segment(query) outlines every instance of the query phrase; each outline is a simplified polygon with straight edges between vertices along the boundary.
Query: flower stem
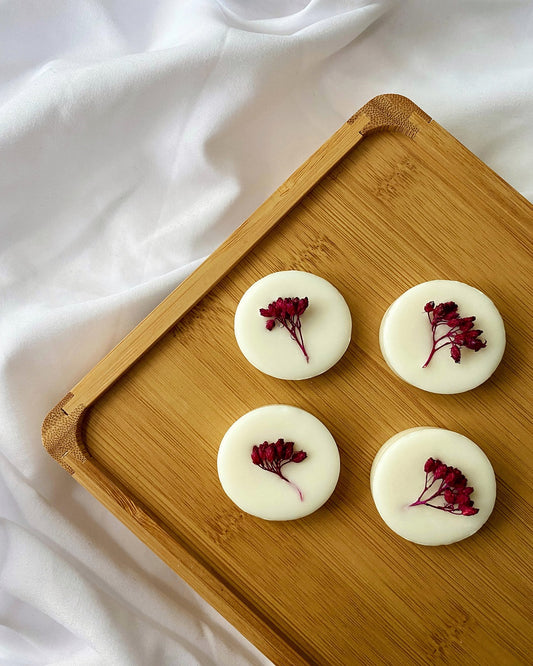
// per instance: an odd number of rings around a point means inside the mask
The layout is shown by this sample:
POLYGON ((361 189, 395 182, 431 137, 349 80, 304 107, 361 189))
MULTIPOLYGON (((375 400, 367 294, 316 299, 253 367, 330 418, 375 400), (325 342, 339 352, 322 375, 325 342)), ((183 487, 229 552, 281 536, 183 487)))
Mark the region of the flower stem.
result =
POLYGON ((309 357, 305 348, 303 337, 301 330, 301 323, 298 315, 293 321, 293 317, 289 320, 291 324, 290 327, 287 323, 285 319, 277 318, 281 325, 287 329, 292 339, 297 343, 305 357, 307 363, 309 363, 309 357))

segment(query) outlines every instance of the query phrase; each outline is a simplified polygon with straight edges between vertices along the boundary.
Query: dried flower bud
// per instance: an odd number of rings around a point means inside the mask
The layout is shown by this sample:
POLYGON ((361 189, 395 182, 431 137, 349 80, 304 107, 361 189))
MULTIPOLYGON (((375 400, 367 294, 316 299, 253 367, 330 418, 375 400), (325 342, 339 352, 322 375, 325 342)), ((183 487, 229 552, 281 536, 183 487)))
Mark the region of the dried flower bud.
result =
POLYGON ((449 488, 444 491, 444 498, 447 504, 453 504, 456 502, 456 498, 455 493, 449 488))
MULTIPOLYGON (((486 342, 478 338, 470 337, 465 340, 465 346, 469 349, 473 350, 475 353, 481 349, 486 347, 486 342)), ((482 333, 482 331, 469 331, 469 333, 477 333, 478 335, 482 333)))
POLYGON ((450 318, 455 317, 458 307, 456 303, 452 301, 449 302, 441 303, 437 305, 434 309, 434 319, 442 320, 450 318))
POLYGON ((258 465, 261 463, 261 457, 259 453, 259 447, 255 444, 253 447, 251 456, 253 464, 258 465))
POLYGON ((293 454, 294 442, 286 442, 284 455, 284 459, 289 460, 291 459, 293 454))
POLYGON ((469 495, 465 494, 464 490, 460 490, 457 495, 456 497, 456 501, 457 503, 460 507, 464 506, 473 505, 473 502, 469 499, 469 495))
POLYGON ((278 458, 278 459, 282 460, 284 458, 285 448, 285 443, 283 438, 279 438, 281 439, 278 439, 275 446, 276 446, 276 454, 278 458))
POLYGON ((457 475, 456 470, 452 469, 453 468, 448 468, 447 474, 445 475, 444 480, 446 484, 450 485, 454 485, 456 478, 457 475))
POLYGON ((433 472, 436 466, 436 462, 433 458, 429 458, 426 462, 424 466, 424 471, 427 473, 433 472))
POLYGON ((437 479, 443 479, 444 477, 447 473, 447 466, 443 464, 439 464, 436 468, 434 472, 434 478, 437 479))
POLYGON ((456 480, 453 486, 457 489, 462 489, 466 486, 467 480, 465 476, 461 474, 456 480))
POLYGON ((275 320, 273 319, 269 319, 268 321, 267 319, 266 326, 267 330, 270 331, 274 328, 275 324, 275 320))
POLYGON ((296 311, 294 301, 291 299, 286 299, 285 303, 285 307, 286 313, 289 317, 293 317, 295 315, 296 311))
POLYGON ((471 330, 473 328, 476 317, 472 316, 473 317, 468 317, 458 320, 458 324, 462 332, 467 332, 471 330))
POLYGON ((461 358, 461 352, 459 346, 456 344, 452 344, 450 354, 455 363, 459 363, 461 358))
POLYGON ((303 461, 307 456, 306 452, 302 451, 298 451, 292 455, 291 461, 295 463, 299 463, 303 461))
POLYGON ((275 457, 276 451, 275 453, 275 448, 274 444, 269 444, 266 448, 265 454, 265 458, 267 462, 273 462, 275 457))
POLYGON ((432 312, 434 309, 434 301, 431 301, 427 303, 426 304, 424 307, 424 311, 427 313, 432 312))
POLYGON ((298 315, 302 315, 308 307, 309 303, 308 299, 309 298, 305 297, 303 299, 299 299, 298 305, 297 308, 297 313, 298 315))
POLYGON ((479 511, 479 509, 472 506, 467 506, 469 507, 464 506, 466 507, 462 507, 461 511, 462 515, 469 516, 477 514, 479 511))

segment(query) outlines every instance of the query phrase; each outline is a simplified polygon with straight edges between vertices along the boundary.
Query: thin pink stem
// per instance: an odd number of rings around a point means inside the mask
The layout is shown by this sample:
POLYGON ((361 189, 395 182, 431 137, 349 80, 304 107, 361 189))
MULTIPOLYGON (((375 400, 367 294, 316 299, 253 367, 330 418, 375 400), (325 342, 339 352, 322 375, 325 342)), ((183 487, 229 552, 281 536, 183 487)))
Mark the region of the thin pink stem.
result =
POLYGON ((282 474, 281 468, 285 463, 291 462, 291 460, 287 460, 280 463, 276 461, 270 462, 266 461, 262 461, 259 466, 264 470, 275 474, 290 485, 297 491, 301 501, 303 501, 303 494, 297 485, 282 474))
POLYGON ((408 506, 416 506, 426 504, 433 506, 427 503, 441 494, 446 485, 443 478, 441 482, 437 491, 430 496, 423 500, 421 499, 427 491, 433 486, 437 479, 433 479, 432 483, 428 485, 428 473, 426 473, 426 481, 424 489, 416 501, 408 506))
POLYGON ((446 324, 446 321, 440 321, 436 323, 432 320, 429 313, 427 313, 429 321, 432 327, 432 338, 433 342, 431 351, 425 363, 422 367, 425 368, 428 366, 434 355, 434 354, 445 346, 453 344, 453 339, 452 341, 451 335, 458 330, 458 326, 452 327, 449 331, 438 338, 435 337, 438 326, 442 324, 446 324), (438 343, 448 337, 448 342, 441 344, 443 345, 438 346, 437 347, 438 343))
POLYGON ((288 483, 298 492, 300 500, 303 501, 303 494, 299 488, 295 483, 288 479, 280 472, 279 476, 288 483))
POLYGON ((282 326, 286 328, 290 335, 293 340, 297 343, 305 357, 307 362, 309 362, 309 357, 306 351, 303 339, 303 335, 301 332, 301 324, 298 315, 295 322, 292 318, 290 320, 291 326, 288 325, 285 319, 278 318, 278 320, 282 326))

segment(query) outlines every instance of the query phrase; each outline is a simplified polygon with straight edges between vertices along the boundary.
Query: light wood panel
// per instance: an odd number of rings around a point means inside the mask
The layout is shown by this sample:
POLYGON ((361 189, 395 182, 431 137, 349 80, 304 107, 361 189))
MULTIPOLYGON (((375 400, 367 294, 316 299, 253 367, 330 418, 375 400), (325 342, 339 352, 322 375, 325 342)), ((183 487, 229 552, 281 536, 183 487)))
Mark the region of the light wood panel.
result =
POLYGON ((292 176, 228 241, 80 383, 50 417, 42 435, 48 450, 82 483, 273 660, 280 664, 426 663, 526 663, 531 651, 531 538, 532 360, 531 205, 407 99, 386 95, 370 102, 292 176), (401 540, 382 523, 371 500, 368 477, 372 458, 383 442, 397 431, 422 424, 455 429, 477 442, 491 459, 498 479, 498 500, 491 519, 476 536, 449 547, 427 548, 401 540), (494 300, 505 321, 509 341, 502 364, 491 379, 476 390, 456 396, 431 395, 407 385, 389 371, 379 352, 378 325, 387 306, 411 285, 435 278, 459 279, 481 289, 494 300), (308 409, 328 426, 340 447, 342 468, 338 486, 329 503, 310 517, 285 523, 265 522, 242 513, 223 494, 216 474, 216 453, 224 432, 243 412, 268 403, 288 403, 308 409), (244 360, 233 338, 233 314, 241 295, 252 282, 273 271, 296 268, 313 272, 335 283, 349 303, 354 323, 352 343, 343 359, 325 375, 301 382, 287 382, 264 376, 244 360))

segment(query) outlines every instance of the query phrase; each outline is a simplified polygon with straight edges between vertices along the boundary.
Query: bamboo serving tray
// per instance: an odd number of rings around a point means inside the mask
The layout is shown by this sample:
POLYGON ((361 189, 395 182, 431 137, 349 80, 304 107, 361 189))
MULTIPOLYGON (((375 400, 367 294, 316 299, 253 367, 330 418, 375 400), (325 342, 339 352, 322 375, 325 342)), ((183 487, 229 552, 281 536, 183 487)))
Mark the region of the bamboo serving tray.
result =
POLYGON ((531 416, 533 303, 530 204, 412 102, 395 94, 373 98, 335 133, 191 275, 65 396, 44 420, 43 443, 54 458, 276 664, 480 664, 526 664, 532 655, 531 485, 533 428, 531 416), (481 446, 494 465, 498 486, 497 506, 487 524, 473 537, 447 547, 422 547, 403 540, 388 529, 373 506, 368 476, 375 452, 395 432, 423 424, 461 432, 481 446), (419 281, 457 279, 479 288, 492 298, 504 318, 508 340, 503 362, 489 381, 473 391, 457 395, 434 395, 409 386, 390 372, 379 351, 378 332, 382 315, 393 300, 419 281), (340 448, 342 470, 336 491, 321 509, 300 521, 266 522, 243 513, 223 494, 215 466, 219 443, 229 426, 247 411, 272 402, 298 406, 316 415, 330 430, 340 448), (310 271, 327 279, 342 292, 351 310, 354 325, 351 345, 342 360, 327 373, 306 381, 283 381, 261 374, 242 357, 233 335, 233 316, 240 297, 251 284, 268 273, 290 269, 310 271))

